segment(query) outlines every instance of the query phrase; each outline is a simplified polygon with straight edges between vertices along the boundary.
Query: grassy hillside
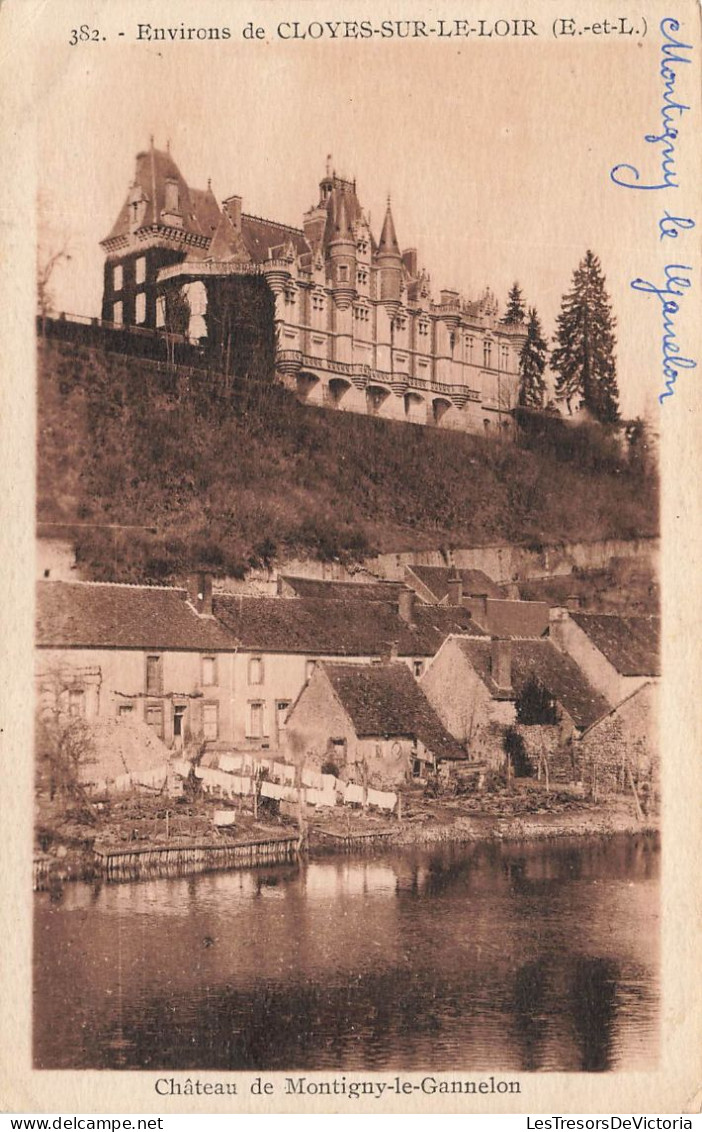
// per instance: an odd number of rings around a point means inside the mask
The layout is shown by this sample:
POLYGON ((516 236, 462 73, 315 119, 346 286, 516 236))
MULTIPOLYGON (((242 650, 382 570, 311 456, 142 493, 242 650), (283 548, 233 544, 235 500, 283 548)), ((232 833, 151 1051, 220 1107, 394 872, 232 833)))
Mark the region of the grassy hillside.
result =
POLYGON ((126 358, 67 343, 39 343, 38 519, 113 524, 141 524, 156 531, 123 532, 84 528, 77 554, 96 578, 163 581, 198 565, 237 575, 249 566, 295 555, 348 561, 376 551, 507 542, 538 544, 562 540, 647 535, 657 530, 656 480, 638 461, 627 461, 597 428, 574 437, 530 437, 522 445, 302 407, 284 389, 263 380, 225 390, 199 378, 172 375, 141 359, 126 358))

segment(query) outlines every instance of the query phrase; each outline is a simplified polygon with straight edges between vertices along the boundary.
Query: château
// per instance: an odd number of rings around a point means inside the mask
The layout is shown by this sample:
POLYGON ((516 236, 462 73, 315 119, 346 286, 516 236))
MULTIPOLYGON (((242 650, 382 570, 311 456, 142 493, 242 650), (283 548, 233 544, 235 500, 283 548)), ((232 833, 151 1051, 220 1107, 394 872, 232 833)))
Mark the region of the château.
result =
POLYGON ((489 287, 475 300, 451 289, 435 291, 414 247, 401 249, 389 197, 378 239, 360 202, 355 181, 336 174, 329 160, 316 200, 297 228, 244 212, 242 198, 234 194, 218 204, 209 182, 205 190, 189 187, 169 151, 156 149, 152 141, 149 149, 137 155, 134 179, 113 228, 101 244, 106 256, 102 313, 104 322, 182 335, 200 347, 210 366, 227 374, 246 367, 257 337, 270 340, 272 361, 277 376, 305 403, 404 421, 482 433, 507 429, 517 397, 519 357, 525 334, 523 325, 499 320, 498 305, 489 287))

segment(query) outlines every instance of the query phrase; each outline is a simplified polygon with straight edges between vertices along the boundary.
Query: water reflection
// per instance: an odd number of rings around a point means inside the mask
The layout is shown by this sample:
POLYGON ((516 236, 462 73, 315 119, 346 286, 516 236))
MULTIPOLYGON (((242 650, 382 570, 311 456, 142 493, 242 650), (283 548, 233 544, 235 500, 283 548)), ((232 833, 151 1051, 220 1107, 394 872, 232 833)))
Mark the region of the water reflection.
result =
POLYGON ((341 1068, 588 1070, 649 1068, 656 1060, 658 945, 657 847, 641 837, 591 844, 458 847, 362 860, 348 858, 249 872, 239 871, 125 885, 67 886, 61 899, 37 893, 35 931, 35 1064, 42 1068, 65 1067, 246 1069, 341 1068))

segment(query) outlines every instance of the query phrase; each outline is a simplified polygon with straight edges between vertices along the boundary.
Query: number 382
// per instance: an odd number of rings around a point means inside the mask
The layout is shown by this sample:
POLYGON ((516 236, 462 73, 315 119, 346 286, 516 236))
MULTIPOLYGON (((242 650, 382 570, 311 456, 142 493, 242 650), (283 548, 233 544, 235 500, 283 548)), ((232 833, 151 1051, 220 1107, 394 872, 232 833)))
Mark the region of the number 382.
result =
POLYGON ((99 30, 95 28, 90 28, 88 25, 84 24, 77 28, 71 29, 71 36, 69 40, 69 45, 73 46, 82 42, 99 41, 101 37, 99 30))

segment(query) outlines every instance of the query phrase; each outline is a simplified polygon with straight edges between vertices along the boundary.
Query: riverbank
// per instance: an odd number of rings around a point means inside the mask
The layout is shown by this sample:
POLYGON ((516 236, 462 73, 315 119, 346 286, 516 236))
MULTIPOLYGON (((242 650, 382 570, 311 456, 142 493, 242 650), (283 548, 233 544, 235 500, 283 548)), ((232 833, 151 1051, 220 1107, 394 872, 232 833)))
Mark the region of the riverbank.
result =
POLYGON ((466 811, 466 802, 427 802, 410 810, 406 819, 392 823, 366 816, 332 823, 324 819, 310 826, 308 844, 311 852, 355 851, 367 844, 371 848, 452 842, 460 843, 502 841, 546 840, 577 837, 608 837, 623 834, 657 834, 661 829, 657 814, 637 818, 633 804, 626 798, 617 797, 602 803, 556 803, 540 812, 503 813, 497 807, 493 813, 466 811))
POLYGON ((547 793, 538 783, 529 783, 494 793, 456 798, 426 798, 421 790, 407 791, 401 818, 390 818, 364 809, 315 810, 309 818, 231 811, 232 824, 220 830, 213 824, 214 806, 210 803, 165 806, 161 800, 138 797, 113 803, 99 815, 92 829, 71 820, 40 824, 34 867, 34 888, 45 888, 71 880, 101 879, 127 881, 162 875, 176 876, 205 871, 265 866, 276 862, 278 854, 288 861, 300 853, 315 857, 338 854, 381 853, 384 849, 446 842, 465 843, 552 840, 563 838, 650 834, 660 832, 657 815, 637 816, 633 800, 619 796, 595 803, 565 789, 547 793))

